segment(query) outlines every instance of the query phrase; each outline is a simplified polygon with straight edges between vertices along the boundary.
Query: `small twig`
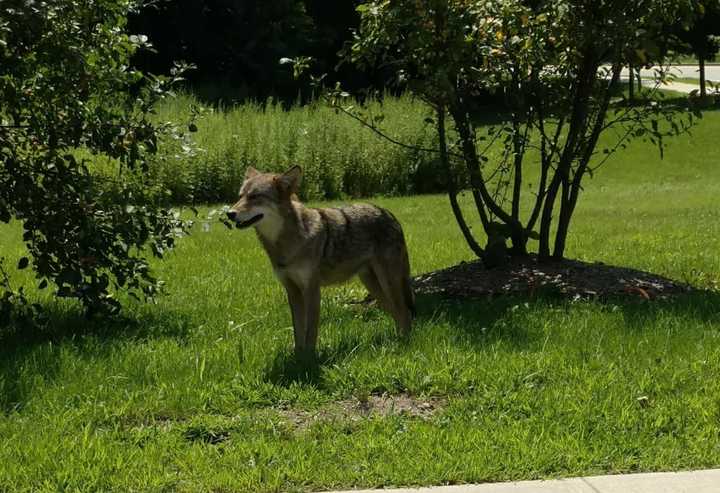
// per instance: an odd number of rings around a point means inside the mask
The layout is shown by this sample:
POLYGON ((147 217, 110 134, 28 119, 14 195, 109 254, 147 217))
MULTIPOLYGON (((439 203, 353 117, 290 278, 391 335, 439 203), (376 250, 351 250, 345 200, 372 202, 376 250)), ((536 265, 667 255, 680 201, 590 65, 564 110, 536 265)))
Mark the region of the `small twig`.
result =
POLYGON ((497 131, 491 140, 488 144, 479 154, 479 156, 484 156, 490 149, 496 141, 499 136, 502 133, 503 129, 501 125, 501 129, 497 131))
MULTIPOLYGON (((394 138, 384 133, 375 126, 367 121, 342 107, 338 105, 331 105, 335 108, 359 122, 364 126, 368 128, 384 139, 398 146, 412 150, 436 154, 439 154, 439 150, 430 148, 415 146, 401 142, 394 138)), ((448 155, 451 156, 463 159, 462 155, 448 151, 448 155)))
POLYGON ((634 130, 633 128, 628 128, 625 133, 616 143, 613 148, 608 150, 608 152, 602 160, 598 164, 593 167, 590 167, 590 169, 593 174, 597 170, 604 164, 608 161, 608 160, 623 144, 634 130))

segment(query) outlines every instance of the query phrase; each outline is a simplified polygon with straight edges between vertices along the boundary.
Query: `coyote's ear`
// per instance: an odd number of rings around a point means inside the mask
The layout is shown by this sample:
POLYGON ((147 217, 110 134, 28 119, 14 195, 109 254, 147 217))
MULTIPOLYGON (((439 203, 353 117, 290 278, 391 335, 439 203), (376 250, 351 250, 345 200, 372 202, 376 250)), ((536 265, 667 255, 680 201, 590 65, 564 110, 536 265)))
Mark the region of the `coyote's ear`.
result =
POLYGON ((257 175, 261 173, 253 167, 252 166, 248 166, 246 170, 245 177, 245 179, 249 179, 254 177, 257 175))
POLYGON ((299 166, 295 166, 290 169, 276 178, 276 181, 280 188, 284 190, 292 193, 296 193, 299 189, 301 183, 302 175, 302 170, 299 166))

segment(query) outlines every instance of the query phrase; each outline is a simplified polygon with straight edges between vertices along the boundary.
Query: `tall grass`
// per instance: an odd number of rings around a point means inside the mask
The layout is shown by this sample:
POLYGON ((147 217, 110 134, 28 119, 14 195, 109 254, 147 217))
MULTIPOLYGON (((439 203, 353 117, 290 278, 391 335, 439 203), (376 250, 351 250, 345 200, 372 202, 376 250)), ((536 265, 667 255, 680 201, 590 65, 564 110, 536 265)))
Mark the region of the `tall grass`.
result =
MULTIPOLYGON (((169 187, 175 203, 228 201, 235 196, 247 167, 252 166, 265 171, 279 171, 296 164, 304 168, 304 180, 301 192, 305 199, 326 199, 375 195, 396 195, 439 190, 433 156, 392 144, 350 118, 340 115, 322 103, 284 109, 280 103, 268 100, 265 104, 251 103, 230 107, 206 108, 193 95, 183 94, 159 107, 157 117, 162 122, 190 122, 195 114, 196 133, 187 132, 178 139, 166 139, 159 157, 153 168, 153 178, 169 187)), ((366 108, 371 115, 383 115, 382 129, 401 142, 419 146, 432 146, 433 128, 424 122, 428 110, 409 96, 367 101, 366 108)))

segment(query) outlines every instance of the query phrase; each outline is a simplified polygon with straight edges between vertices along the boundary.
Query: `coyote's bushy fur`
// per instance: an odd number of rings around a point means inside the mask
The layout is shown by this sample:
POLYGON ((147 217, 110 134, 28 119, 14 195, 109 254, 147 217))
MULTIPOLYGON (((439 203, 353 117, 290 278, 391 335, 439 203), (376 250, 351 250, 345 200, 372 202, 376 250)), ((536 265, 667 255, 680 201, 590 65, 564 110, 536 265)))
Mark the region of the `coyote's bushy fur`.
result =
POLYGON ((320 304, 320 286, 343 282, 357 274, 379 306, 393 317, 402 336, 409 334, 414 307, 414 296, 411 288, 408 253, 402 229, 395 217, 385 209, 370 204, 357 204, 335 208, 310 208, 303 205, 296 196, 302 175, 300 167, 294 167, 282 174, 262 173, 249 167, 237 201, 226 214, 240 228, 253 226, 271 262, 275 273, 285 288, 291 309, 294 331, 295 352, 300 355, 314 354, 317 341, 320 304))

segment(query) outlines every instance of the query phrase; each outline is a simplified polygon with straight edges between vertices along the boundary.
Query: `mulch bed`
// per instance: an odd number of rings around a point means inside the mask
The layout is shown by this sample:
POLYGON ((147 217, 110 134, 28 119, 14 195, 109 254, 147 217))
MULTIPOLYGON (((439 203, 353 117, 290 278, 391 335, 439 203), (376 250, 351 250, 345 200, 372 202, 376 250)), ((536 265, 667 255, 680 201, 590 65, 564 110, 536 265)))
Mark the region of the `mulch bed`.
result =
POLYGON ((452 298, 475 298, 506 294, 535 295, 538 291, 558 293, 569 298, 606 298, 619 295, 628 295, 648 300, 668 298, 693 291, 692 286, 651 273, 629 268, 609 265, 599 262, 591 263, 575 260, 539 262, 535 254, 525 258, 512 258, 506 266, 486 270, 481 261, 465 262, 458 265, 418 276, 413 281, 415 293, 435 295, 452 298))

